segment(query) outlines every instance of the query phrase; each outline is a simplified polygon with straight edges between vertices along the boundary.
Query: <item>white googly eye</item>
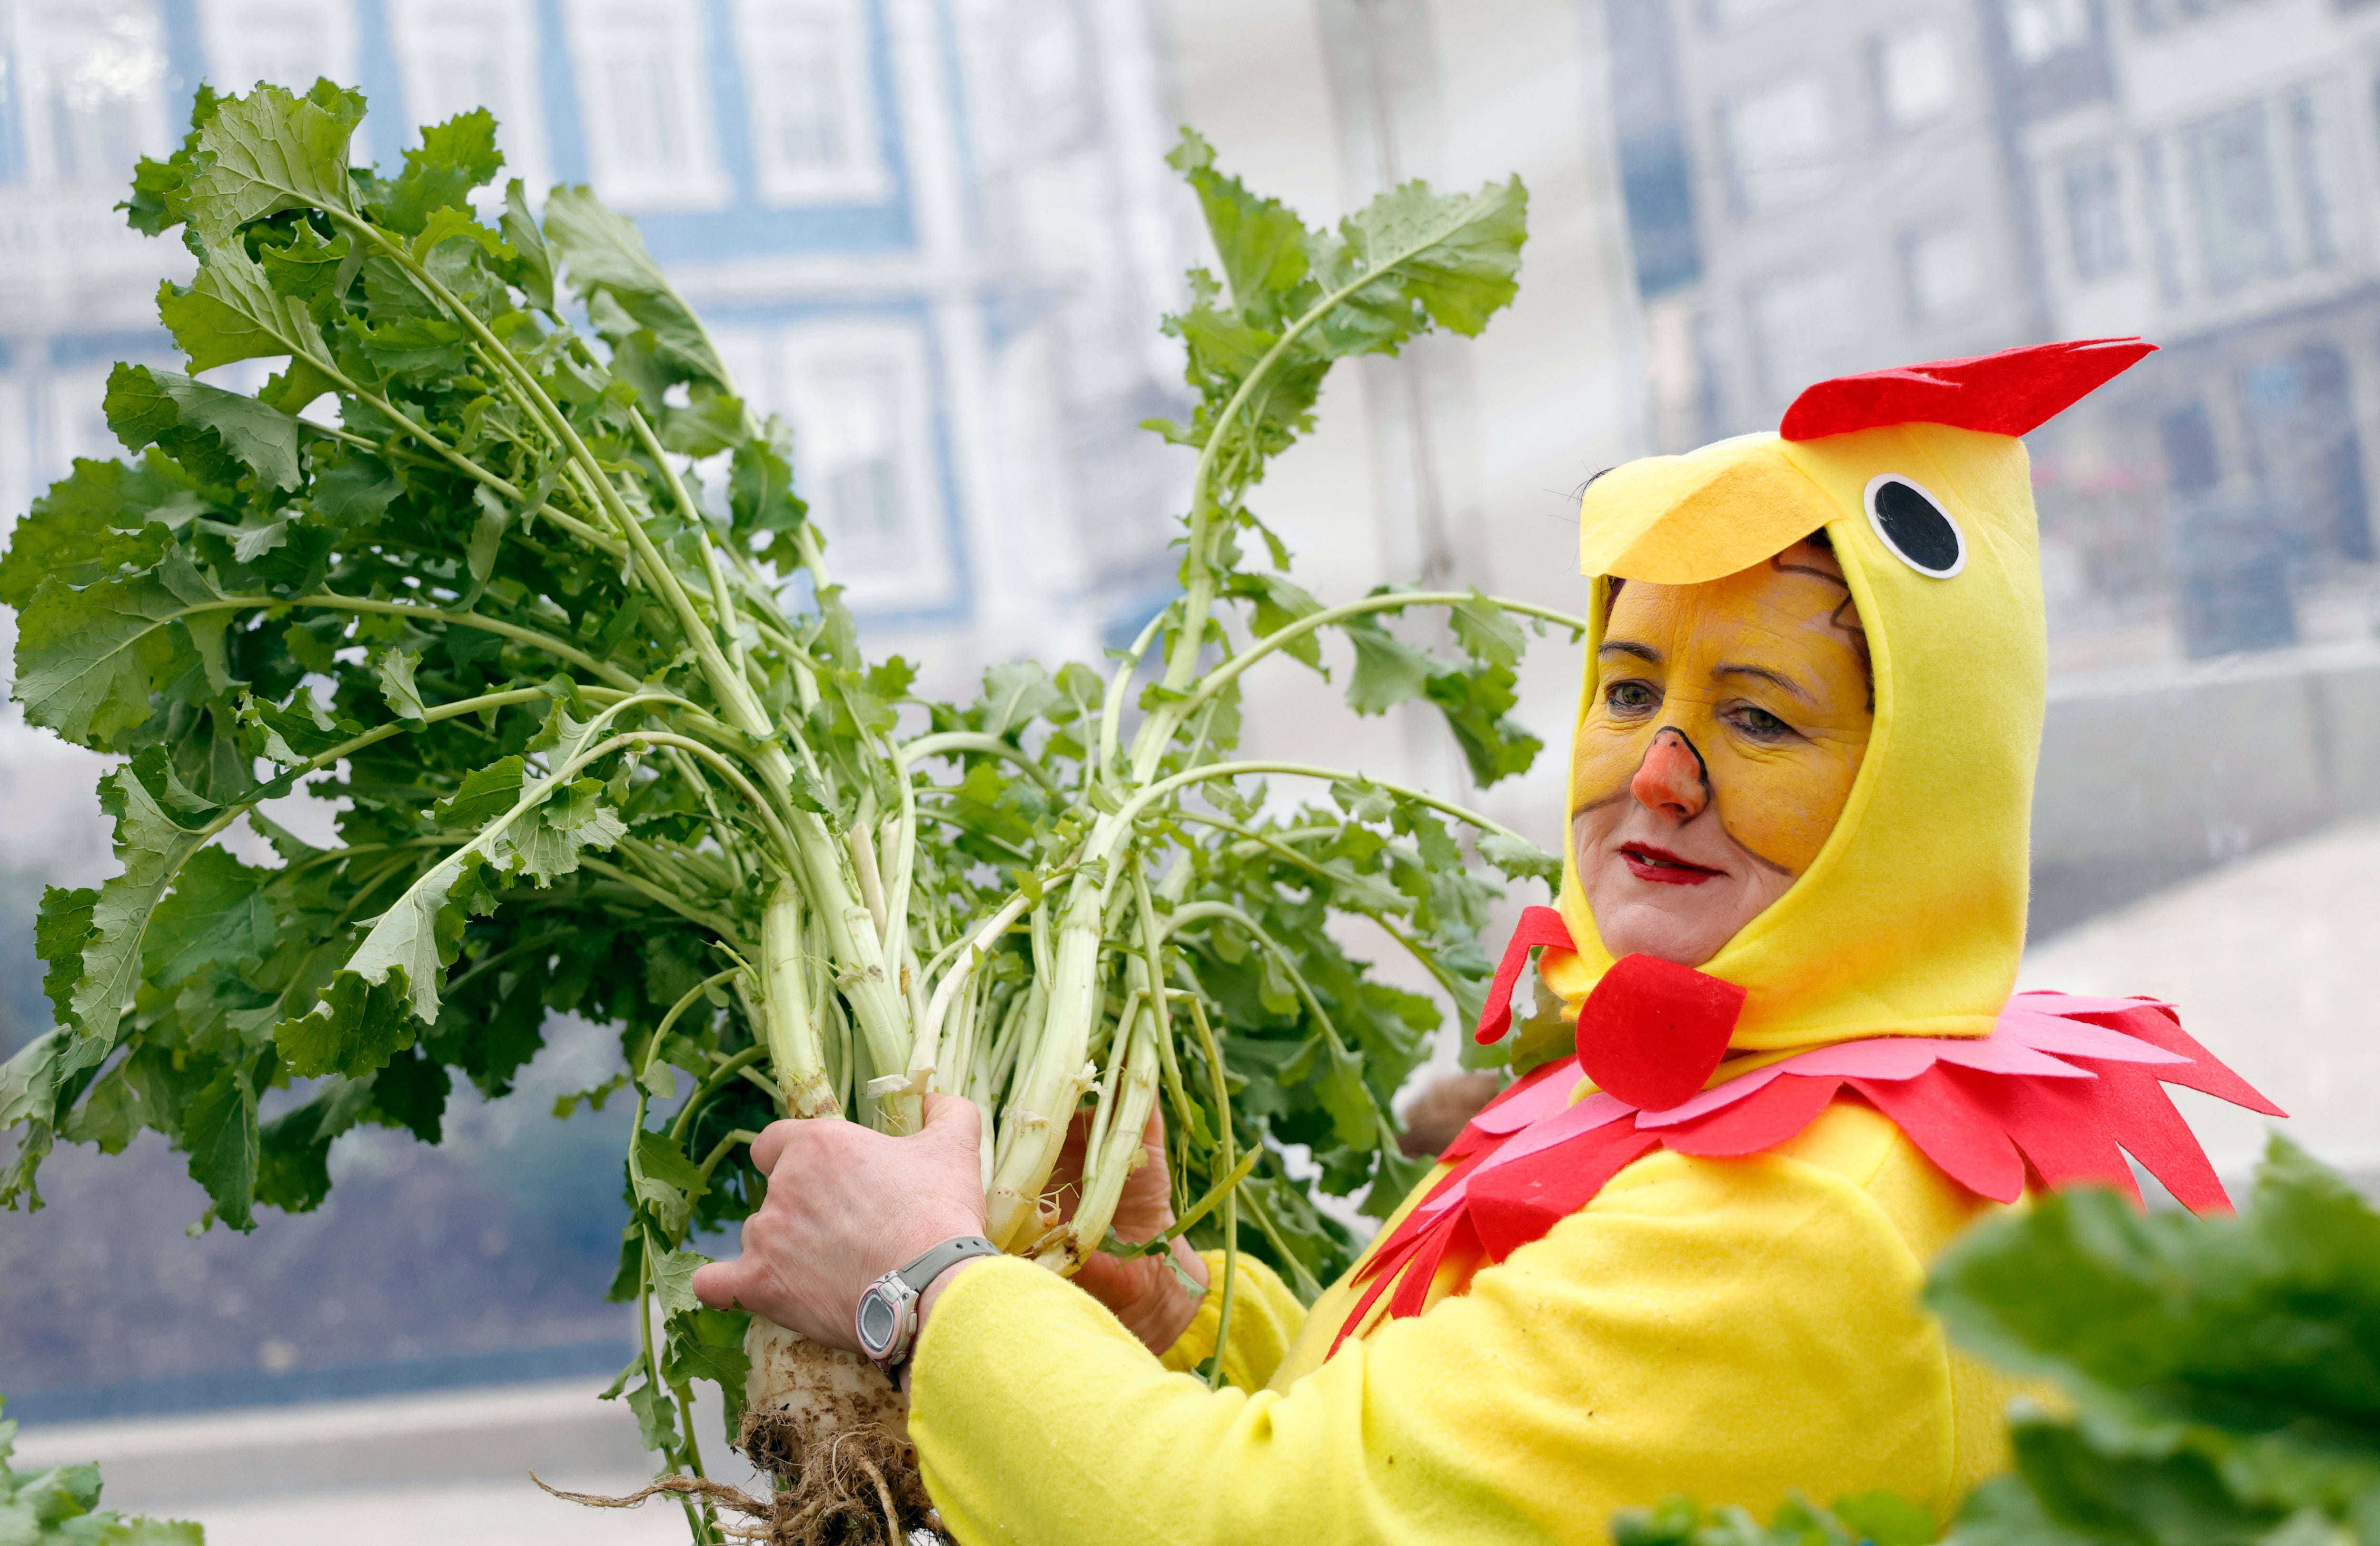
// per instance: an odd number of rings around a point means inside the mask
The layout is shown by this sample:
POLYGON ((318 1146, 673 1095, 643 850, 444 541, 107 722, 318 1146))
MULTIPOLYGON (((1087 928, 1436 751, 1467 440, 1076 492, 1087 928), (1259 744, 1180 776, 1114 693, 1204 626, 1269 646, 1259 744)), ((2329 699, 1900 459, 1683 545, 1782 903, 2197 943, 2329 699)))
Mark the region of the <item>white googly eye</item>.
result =
POLYGON ((1864 505, 1871 526, 1888 548, 1916 572, 1936 578, 1949 578, 1961 572, 1968 554, 1961 529, 1937 500, 1914 481, 1900 474, 1881 474, 1870 480, 1864 491, 1864 505))

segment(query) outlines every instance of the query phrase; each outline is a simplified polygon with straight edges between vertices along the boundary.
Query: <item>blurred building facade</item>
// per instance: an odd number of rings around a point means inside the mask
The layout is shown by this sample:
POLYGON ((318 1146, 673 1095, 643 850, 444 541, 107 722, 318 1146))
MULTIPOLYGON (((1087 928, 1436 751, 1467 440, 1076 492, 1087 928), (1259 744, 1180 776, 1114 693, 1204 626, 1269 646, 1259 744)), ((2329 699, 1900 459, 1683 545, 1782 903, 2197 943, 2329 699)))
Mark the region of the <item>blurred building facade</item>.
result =
POLYGON ((1609 0, 1621 125, 1638 280, 1646 297, 1651 432, 1665 449, 1770 425, 1799 385, 1836 373, 1973 353, 2046 338, 2143 334, 2166 350, 2034 439, 2053 622, 2076 668, 2371 639, 2374 414, 2380 414, 2380 237, 2369 215, 2380 188, 2380 6, 2337 0, 1609 0))

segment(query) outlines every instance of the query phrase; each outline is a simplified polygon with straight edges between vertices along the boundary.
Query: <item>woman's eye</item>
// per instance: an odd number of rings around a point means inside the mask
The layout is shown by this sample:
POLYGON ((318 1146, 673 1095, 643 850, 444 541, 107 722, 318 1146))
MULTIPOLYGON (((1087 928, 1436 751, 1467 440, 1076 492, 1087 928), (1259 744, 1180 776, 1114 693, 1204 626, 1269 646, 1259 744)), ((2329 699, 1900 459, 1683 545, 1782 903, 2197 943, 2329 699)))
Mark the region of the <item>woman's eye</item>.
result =
POLYGON ((1768 712, 1753 705, 1738 705, 1728 716, 1741 732, 1756 739, 1768 740, 1780 739, 1794 733, 1791 725, 1768 712))
POLYGON ((1606 702, 1613 712, 1622 714, 1638 714, 1651 712, 1659 704, 1659 694, 1648 684, 1632 680, 1610 683, 1606 689, 1606 702))

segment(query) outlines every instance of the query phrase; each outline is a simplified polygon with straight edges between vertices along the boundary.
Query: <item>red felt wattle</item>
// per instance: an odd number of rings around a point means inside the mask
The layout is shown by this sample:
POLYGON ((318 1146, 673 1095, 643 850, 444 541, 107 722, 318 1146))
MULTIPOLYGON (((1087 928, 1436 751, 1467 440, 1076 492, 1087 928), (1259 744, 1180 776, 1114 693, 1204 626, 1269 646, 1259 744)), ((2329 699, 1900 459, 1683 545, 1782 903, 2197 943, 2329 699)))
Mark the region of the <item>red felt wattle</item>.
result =
POLYGON ((1779 426, 1780 438, 1794 442, 1900 423, 1927 422, 2009 436, 2025 435, 2156 348, 2136 337, 2067 341, 2010 349, 1986 356, 1926 363, 1831 379, 1808 387, 1790 406, 1779 426))
POLYGON ((1496 972, 1475 1033, 1475 1041, 1482 1045, 1495 1043, 1508 1031, 1512 1017, 1512 997, 1531 950, 1541 946, 1571 951, 1575 945, 1559 911, 1551 907, 1533 906, 1525 908, 1496 972))
POLYGON ((1723 1056, 1745 997, 1745 989, 1691 968, 1642 955, 1624 956, 1604 973, 1581 1006, 1577 1025, 1579 1065, 1598 1088, 1645 1111, 1663 1112, 1699 1093, 1723 1056))

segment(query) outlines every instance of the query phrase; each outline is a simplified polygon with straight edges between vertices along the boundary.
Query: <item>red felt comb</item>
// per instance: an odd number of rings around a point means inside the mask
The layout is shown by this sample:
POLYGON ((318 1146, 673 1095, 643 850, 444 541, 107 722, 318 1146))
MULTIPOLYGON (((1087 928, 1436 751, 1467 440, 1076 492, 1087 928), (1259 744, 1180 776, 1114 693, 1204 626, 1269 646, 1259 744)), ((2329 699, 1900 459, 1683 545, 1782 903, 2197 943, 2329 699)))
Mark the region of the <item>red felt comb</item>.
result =
POLYGON ((1860 430, 1909 422, 1929 422, 1985 432, 2022 437, 2156 348, 2137 337, 2069 341, 2014 348, 1981 357, 1934 362, 1836 378, 1809 386, 1791 403, 1779 427, 1783 440, 1803 441, 1860 430))

